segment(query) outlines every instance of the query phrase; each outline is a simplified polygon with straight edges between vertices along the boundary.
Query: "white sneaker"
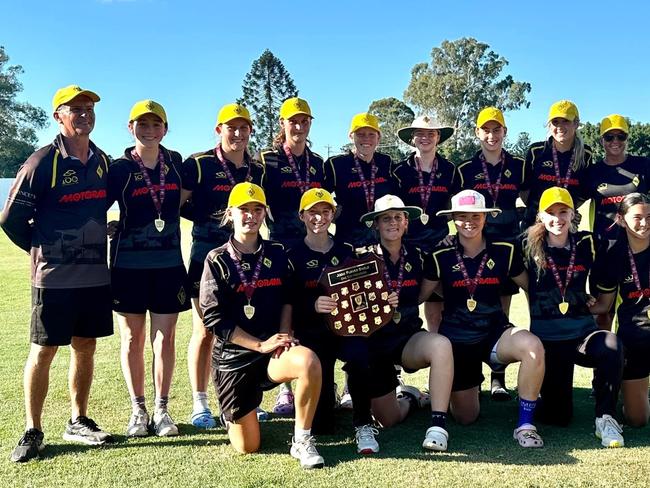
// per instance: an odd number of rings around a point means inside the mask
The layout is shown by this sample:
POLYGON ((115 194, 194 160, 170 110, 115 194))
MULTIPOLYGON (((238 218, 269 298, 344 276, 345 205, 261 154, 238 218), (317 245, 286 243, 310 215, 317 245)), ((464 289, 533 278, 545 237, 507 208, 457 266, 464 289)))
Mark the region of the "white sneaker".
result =
POLYGON ((425 449, 436 451, 446 451, 448 443, 448 433, 443 427, 433 426, 428 428, 425 435, 425 438, 422 445, 425 449))
POLYGON ((149 416, 145 409, 140 409, 133 412, 130 418, 127 428, 126 433, 127 437, 146 437, 148 434, 149 416))
POLYGON ((624 447, 624 439, 622 435, 622 428, 616 420, 609 415, 606 414, 595 419, 595 434, 597 438, 601 439, 601 444, 605 447, 624 447))
POLYGON ((379 452, 379 445, 374 436, 380 432, 376 428, 369 424, 367 424, 360 427, 355 427, 355 437, 357 445, 357 452, 360 454, 373 454, 379 452))
POLYGON ((311 469, 322 468, 324 465, 324 460, 322 456, 320 456, 314 444, 314 436, 308 436, 303 439, 297 440, 292 437, 292 443, 290 451, 291 456, 299 460, 302 468, 307 469, 311 469))
POLYGON ((352 398, 350 394, 347 390, 343 390, 345 391, 341 397, 339 404, 339 408, 348 410, 352 410, 353 408, 352 398))
POLYGON ((419 408, 423 408, 429 406, 431 402, 430 395, 421 391, 415 386, 401 384, 396 389, 397 397, 408 395, 416 399, 419 408))
POLYGON ((153 430, 157 436, 161 437, 170 436, 175 436, 179 434, 178 428, 172 419, 170 415, 167 410, 162 410, 154 413, 153 418, 153 430))

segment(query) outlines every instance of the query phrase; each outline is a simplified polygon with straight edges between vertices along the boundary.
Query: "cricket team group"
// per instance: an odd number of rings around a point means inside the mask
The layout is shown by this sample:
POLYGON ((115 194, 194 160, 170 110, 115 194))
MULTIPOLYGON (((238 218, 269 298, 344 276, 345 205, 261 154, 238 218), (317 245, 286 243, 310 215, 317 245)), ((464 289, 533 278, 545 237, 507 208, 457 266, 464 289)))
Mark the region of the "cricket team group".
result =
POLYGON ((186 357, 194 403, 188 422, 200 429, 225 428, 234 449, 245 454, 261 449, 260 423, 270 415, 259 407, 265 390, 278 388, 273 414, 295 417, 290 452, 304 469, 324 467, 314 436, 333 433, 335 408, 350 408, 357 452, 366 455, 379 452, 378 431, 404 421, 413 409, 430 409, 430 424, 421 443, 424 450, 448 450, 447 414, 459 425, 469 425, 479 417, 483 362, 491 368, 490 396, 494 400, 511 399, 504 377, 507 364, 519 363, 517 382, 518 419, 513 432, 514 444, 528 449, 545 446, 538 425, 569 426, 573 413, 572 391, 575 364, 593 369, 595 435, 606 448, 624 446, 621 423, 642 427, 649 419, 650 322, 650 160, 626 153, 630 127, 623 115, 604 116, 599 128, 605 159, 596 161, 580 135, 578 107, 566 99, 550 105, 546 140, 532 144, 523 160, 503 149, 508 127, 500 109, 488 106, 476 114, 475 134, 481 148, 470 160, 449 162, 438 150, 455 132, 428 114, 418 116, 396 134, 413 151, 400 162, 376 150, 382 139, 381 122, 369 112, 353 115, 349 131, 350 151, 324 160, 310 149, 309 132, 314 119, 308 101, 295 97, 284 100, 278 115, 278 133, 271 147, 252 156, 248 147, 254 123, 246 107, 230 103, 219 110, 215 127, 217 146, 184 158, 161 144, 171 124, 162 105, 150 99, 134 103, 127 122, 135 143, 114 161, 90 140, 99 95, 73 84, 55 92, 51 108, 60 132, 53 142, 32 154, 19 169, 0 217, 0 224, 11 241, 30 254, 32 290, 30 349, 24 372, 26 428, 10 458, 18 463, 38 457, 45 447, 42 420, 51 363, 60 346, 70 346, 71 415, 62 436, 67 440, 98 446, 115 440, 89 417, 88 403, 97 338, 111 336, 115 312, 121 340, 120 362, 132 407, 125 419, 127 437, 179 435, 167 404, 176 360, 175 331, 179 314, 192 309, 192 333, 186 357), (353 317, 352 287, 334 293, 320 285, 323 270, 368 258, 381 263, 381 277, 363 283, 369 294, 384 301, 353 317), (521 289, 527 294, 531 328, 520 328, 509 320, 511 300, 521 289), (192 244, 187 268, 181 253, 181 217, 192 221, 192 244), (403 382, 401 373, 429 369, 428 384, 424 391, 403 382), (589 231, 579 231, 578 206, 590 200, 589 231), (146 371, 153 371, 153 406, 145 399, 146 371), (388 322, 369 335, 352 334, 380 323, 380 313, 388 313, 388 322), (153 353, 153 365, 144 365, 147 329, 153 353), (120 221, 107 222, 107 210, 117 201, 120 221), (334 382, 337 360, 343 364, 344 386, 334 382), (212 410, 207 394, 213 383, 219 410, 212 410), (625 419, 616 413, 621 400, 625 419))

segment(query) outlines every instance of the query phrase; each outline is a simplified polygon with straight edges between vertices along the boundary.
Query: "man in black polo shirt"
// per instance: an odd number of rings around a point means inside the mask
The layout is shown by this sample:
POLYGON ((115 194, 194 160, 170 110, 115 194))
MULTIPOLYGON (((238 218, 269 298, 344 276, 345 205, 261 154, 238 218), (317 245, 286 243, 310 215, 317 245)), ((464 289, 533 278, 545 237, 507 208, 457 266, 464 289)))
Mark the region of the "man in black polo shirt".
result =
POLYGON ((24 373, 26 419, 26 430, 12 454, 11 461, 22 462, 37 457, 44 446, 41 417, 48 386, 50 366, 59 346, 71 345, 70 373, 71 417, 63 435, 64 439, 91 445, 101 445, 111 440, 111 435, 102 431, 94 421, 86 416, 92 376, 96 338, 111 335, 113 331, 106 250, 106 190, 108 159, 89 139, 95 121, 94 104, 101 98, 93 92, 71 85, 57 91, 53 99, 53 116, 61 132, 53 142, 32 154, 19 170, 0 218, 0 225, 13 242, 31 255, 32 296, 31 347, 24 373))

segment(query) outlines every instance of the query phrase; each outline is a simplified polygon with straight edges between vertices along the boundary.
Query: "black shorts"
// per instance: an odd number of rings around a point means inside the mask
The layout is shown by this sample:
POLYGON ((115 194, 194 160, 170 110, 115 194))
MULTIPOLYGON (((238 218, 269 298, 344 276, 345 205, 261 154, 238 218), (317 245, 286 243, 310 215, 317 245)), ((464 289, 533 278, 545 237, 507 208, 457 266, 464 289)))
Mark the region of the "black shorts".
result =
POLYGON ((113 334, 113 325, 111 307, 111 290, 109 285, 96 287, 65 289, 53 289, 32 287, 32 311, 30 333, 30 341, 35 344, 43 346, 61 346, 70 344, 72 337, 93 338, 109 336, 113 334))
POLYGON ((171 314, 189 310, 191 306, 191 301, 188 296, 185 288, 187 280, 185 269, 183 265, 169 268, 146 269, 115 268, 111 270, 113 310, 120 313, 144 314, 148 311, 159 314, 171 314))
POLYGON ((189 264, 187 275, 186 288, 189 294, 190 298, 199 298, 200 283, 205 263, 190 259, 189 264))
POLYGON ((463 391, 480 385, 484 379, 482 372, 482 363, 485 363, 494 368, 502 367, 506 366, 494 361, 491 357, 493 351, 504 331, 513 326, 505 323, 502 327, 494 328, 486 338, 479 342, 470 344, 451 341, 454 361, 454 375, 452 391, 463 391))
POLYGON ((261 403, 264 391, 275 388, 278 384, 272 381, 268 376, 268 365, 271 358, 270 354, 239 370, 225 372, 213 367, 213 378, 221 410, 226 420, 230 422, 237 421, 256 409, 261 403))
POLYGON ((619 333, 619 337, 623 342, 625 354, 625 364, 623 372, 623 380, 631 380, 642 379, 650 376, 650 331, 642 329, 636 329, 633 334, 628 335, 619 333))
POLYGON ((519 287, 512 279, 508 278, 499 288, 500 296, 511 296, 515 295, 519 293, 519 287))

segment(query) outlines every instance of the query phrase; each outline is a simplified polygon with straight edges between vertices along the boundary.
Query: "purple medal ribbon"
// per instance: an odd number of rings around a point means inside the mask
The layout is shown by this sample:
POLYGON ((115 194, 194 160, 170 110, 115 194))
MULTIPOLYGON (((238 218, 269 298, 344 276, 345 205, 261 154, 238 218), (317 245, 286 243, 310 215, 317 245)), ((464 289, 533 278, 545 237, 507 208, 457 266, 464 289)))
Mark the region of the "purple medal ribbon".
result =
POLYGON ((558 268, 553 259, 549 254, 546 259, 551 270, 556 283, 560 291, 563 303, 565 300, 565 295, 568 288, 574 272, 574 267, 576 255, 576 245, 570 237, 570 244, 571 252, 568 266, 566 272, 566 278, 563 284, 560 277, 558 268))
POLYGON ((300 174, 298 167, 288 145, 284 142, 283 149, 285 154, 288 160, 290 166, 298 183, 298 187, 302 195, 309 187, 310 185, 310 172, 309 153, 305 147, 305 181, 302 180, 300 174))
POLYGON ((357 157, 354 156, 355 167, 357 171, 365 196, 368 212, 372 212, 374 207, 375 195, 375 179, 378 169, 375 163, 374 158, 370 160, 371 172, 370 181, 368 182, 365 177, 360 163, 357 157), (371 189, 367 189, 369 185, 371 189))
MULTIPOLYGON (((636 303, 639 303, 644 296, 643 289, 640 280, 633 253, 631 249, 628 244, 628 253, 630 265, 634 282, 636 287, 640 294, 638 299, 636 303)), ((649 280, 650 283, 650 277, 649 280)))
POLYGON ((486 263, 488 259, 488 255, 486 251, 480 263, 476 274, 474 278, 469 278, 467 270, 464 264, 463 259, 456 248, 455 252, 458 264, 463 276, 464 282, 469 294, 471 299, 472 299, 478 285, 486 263))
POLYGON ((505 164, 504 163, 505 160, 503 151, 501 151, 500 158, 497 164, 502 164, 500 172, 496 182, 492 185, 490 178, 486 159, 482 151, 480 154, 479 158, 481 162, 483 172, 485 176, 485 180, 487 185, 487 190, 491 197, 494 205, 496 205, 501 186, 501 181, 504 169, 505 164))
MULTIPOLYGON (((220 142, 214 150, 214 154, 220 163, 229 181, 233 187, 237 184, 237 182, 228 167, 226 159, 223 153, 223 150, 220 142)), ((247 175, 244 181, 250 181, 251 167, 248 163, 248 170, 247 175)))
POLYGON ((235 252, 233 244, 229 243, 228 250, 230 256, 235 266, 244 289, 249 305, 257 285, 257 283, 261 270, 264 254, 263 249, 260 253, 260 255, 257 261, 250 281, 247 280, 241 265, 241 261, 235 252))
POLYGON ((564 180, 561 178, 560 171, 560 167, 557 150, 554 144, 551 144, 552 148, 552 155, 557 185, 558 186, 566 189, 568 187, 570 178, 572 174, 575 157, 575 150, 572 151, 572 154, 564 180))
POLYGON ((165 171, 164 156, 160 149, 158 153, 159 177, 159 197, 156 191, 144 163, 134 148, 131 152, 131 157, 138 165, 142 174, 156 210, 160 219, 163 204, 165 197, 165 171))
POLYGON ((383 272, 384 278, 388 286, 390 292, 395 292, 399 296, 403 283, 404 279, 405 259, 405 255, 404 248, 403 245, 400 249, 400 256, 398 272, 398 276, 396 281, 392 280, 388 272, 388 266, 384 266, 383 272))
POLYGON ((434 159, 426 188, 424 184, 424 176, 421 168, 419 156, 415 156, 414 158, 416 170, 418 174, 418 179, 419 191, 423 212, 426 212, 431 194, 436 172, 437 172, 438 164, 437 157, 434 159))

